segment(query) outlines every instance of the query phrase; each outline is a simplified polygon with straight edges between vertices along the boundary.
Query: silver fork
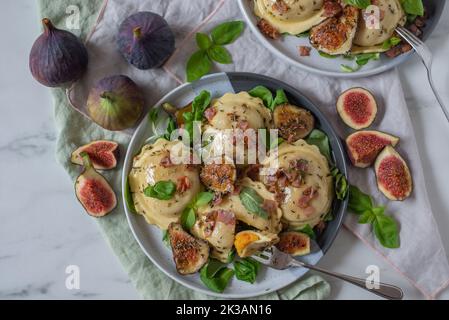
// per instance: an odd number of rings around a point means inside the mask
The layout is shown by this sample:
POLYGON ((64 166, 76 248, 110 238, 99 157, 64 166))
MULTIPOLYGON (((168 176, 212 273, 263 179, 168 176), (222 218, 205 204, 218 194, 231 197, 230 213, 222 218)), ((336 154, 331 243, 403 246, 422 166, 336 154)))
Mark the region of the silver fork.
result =
POLYGON ((427 74, 430 86, 444 114, 449 123, 449 112, 447 108, 446 108, 440 95, 439 95, 433 82, 432 73, 432 54, 430 50, 424 42, 423 42, 409 30, 401 26, 396 27, 396 32, 405 40, 409 43, 420 57, 423 63, 427 70, 427 74))
POLYGON ((383 283, 379 283, 378 289, 376 285, 371 288, 367 287, 365 279, 358 278, 330 271, 296 260, 292 256, 282 252, 273 246, 273 247, 267 249, 260 254, 251 256, 255 260, 272 268, 282 270, 291 267, 302 267, 332 276, 350 283, 373 293, 387 299, 396 300, 401 300, 403 297, 403 293, 401 289, 393 285, 383 283))

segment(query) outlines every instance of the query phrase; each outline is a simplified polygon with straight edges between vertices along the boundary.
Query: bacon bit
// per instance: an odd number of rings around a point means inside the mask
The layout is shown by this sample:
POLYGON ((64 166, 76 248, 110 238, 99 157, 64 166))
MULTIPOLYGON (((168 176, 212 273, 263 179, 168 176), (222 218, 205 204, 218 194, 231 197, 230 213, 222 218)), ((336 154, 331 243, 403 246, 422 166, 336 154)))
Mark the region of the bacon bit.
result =
POLYGON ((380 10, 380 17, 379 15, 380 21, 383 21, 385 16, 385 11, 381 9, 380 10))
POLYGON ((303 183, 303 179, 301 175, 297 175, 299 176, 293 181, 291 183, 292 186, 297 188, 301 187, 303 183))
POLYGON ((343 8, 342 7, 337 1, 333 0, 326 0, 324 3, 323 7, 324 11, 322 15, 324 17, 333 17, 338 15, 342 12, 343 8))
POLYGON ((221 194, 219 193, 215 193, 213 198, 212 203, 214 205, 218 205, 222 203, 223 199, 221 194))
POLYGON ((299 52, 300 56, 310 56, 311 47, 307 46, 299 46, 299 52))
POLYGON ((235 225, 236 221, 234 213, 229 211, 222 210, 218 210, 217 213, 216 221, 219 222, 221 222, 227 225, 235 225))
POLYGON ((276 201, 264 199, 262 206, 262 210, 263 209, 266 211, 271 215, 275 214, 277 210, 277 203, 276 201))
POLYGON ((300 171, 307 172, 308 170, 308 161, 304 159, 297 159, 290 162, 291 167, 292 167, 300 171))
MULTIPOLYGON (((309 187, 303 191, 303 194, 298 201, 297 206, 303 209, 304 209, 308 208, 310 205, 310 201, 315 198, 318 194, 318 191, 312 187, 309 187)), ((305 211, 304 213, 307 215, 305 211)))
POLYGON ((186 191, 191 188, 191 183, 190 179, 186 176, 182 176, 177 179, 177 186, 176 188, 177 192, 182 193, 186 191))
POLYGON ((282 0, 276 0, 274 4, 272 6, 272 10, 275 11, 280 12, 278 13, 285 14, 290 9, 286 3, 282 0))
POLYGON ((308 217, 314 214, 315 212, 315 208, 311 206, 307 206, 309 207, 304 208, 303 212, 306 217, 308 217))
POLYGON ((254 181, 258 181, 259 179, 259 174, 261 165, 259 164, 253 164, 249 166, 246 172, 246 174, 250 179, 254 181))
POLYGON ((265 35, 270 38, 275 40, 280 38, 281 35, 278 30, 277 30, 272 26, 264 19, 260 19, 257 25, 260 31, 265 35))
POLYGON ((206 119, 210 122, 211 122, 211 121, 215 115, 216 115, 217 111, 214 107, 210 107, 208 108, 204 111, 204 115, 206 119))
POLYGON ((168 155, 162 158, 160 162, 160 165, 165 168, 168 168, 173 166, 175 165, 171 162, 170 155, 169 153, 168 155))
POLYGON ((278 203, 282 203, 283 202, 285 198, 285 194, 282 191, 278 190, 275 193, 275 199, 278 203))
POLYGON ((239 195, 241 191, 241 186, 239 185, 235 185, 234 184, 233 189, 231 193, 233 195, 239 195))
POLYGON ((248 129, 249 127, 249 122, 246 120, 239 120, 237 125, 238 127, 239 128, 244 131, 248 129))

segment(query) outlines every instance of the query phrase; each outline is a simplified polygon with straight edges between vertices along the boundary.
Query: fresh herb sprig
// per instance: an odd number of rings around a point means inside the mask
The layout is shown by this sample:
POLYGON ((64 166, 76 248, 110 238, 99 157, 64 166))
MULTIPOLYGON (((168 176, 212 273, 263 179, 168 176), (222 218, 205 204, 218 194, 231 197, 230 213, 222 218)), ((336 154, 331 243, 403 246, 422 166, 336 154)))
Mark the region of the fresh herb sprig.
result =
POLYGON ((277 89, 276 92, 276 96, 275 94, 274 98, 272 93, 269 89, 265 87, 260 85, 255 87, 248 92, 251 96, 260 98, 263 101, 264 105, 272 111, 276 108, 275 107, 279 105, 288 103, 288 99, 283 89, 277 89))
POLYGON ((350 73, 355 72, 359 70, 370 61, 373 60, 379 60, 380 58, 380 53, 361 53, 363 54, 354 55, 354 59, 356 64, 355 66, 350 66, 345 64, 341 64, 341 70, 344 72, 350 73))
POLYGON ((260 263, 257 261, 253 259, 249 258, 245 258, 240 260, 234 261, 234 266, 236 278, 242 281, 248 282, 252 284, 255 282, 260 268, 260 263))
POLYGON ((383 42, 382 47, 382 49, 387 50, 388 50, 395 46, 401 42, 401 39, 397 37, 394 36, 390 38, 383 42))
POLYGON ((371 224, 375 235, 381 244, 383 246, 387 248, 398 248, 400 245, 398 223, 390 216, 384 215, 385 207, 381 206, 374 206, 371 197, 363 192, 355 186, 350 186, 349 193, 349 198, 348 209, 359 216, 358 222, 362 224, 371 224))
POLYGON ((408 15, 417 16, 423 16, 424 14, 424 8, 423 1, 421 0, 401 0, 401 4, 406 14, 408 15))
POLYGON ((211 290, 215 292, 222 293, 227 286, 229 282, 234 275, 234 270, 226 267, 226 265, 215 259, 210 259, 208 263, 201 268, 200 273, 200 278, 204 285, 211 290))
POLYGON ((173 181, 169 180, 165 180, 167 181, 159 181, 153 185, 148 185, 144 190, 144 194, 145 196, 155 198, 161 200, 169 200, 173 197, 175 192, 176 192, 176 185, 173 181))
POLYGON ((348 5, 350 5, 356 7, 360 9, 365 9, 371 4, 371 0, 344 0, 344 3, 348 5))
POLYGON ((268 219, 268 215, 267 211, 263 208, 263 204, 264 200, 263 199, 257 192, 257 191, 250 187, 243 187, 239 195, 240 200, 243 205, 249 212, 253 214, 261 217, 264 219, 268 219))
POLYGON ((213 199, 213 193, 209 192, 200 192, 193 200, 184 210, 181 215, 181 224, 185 230, 190 230, 194 225, 196 221, 196 211, 198 208, 207 204, 213 199))
POLYGON ((232 43, 240 36, 244 29, 244 22, 240 21, 230 21, 217 26, 212 30, 210 35, 203 33, 196 33, 196 42, 199 49, 190 57, 187 63, 186 70, 187 81, 191 82, 199 79, 210 71, 213 61, 222 64, 228 64, 232 63, 232 57, 228 50, 224 46, 232 43))
POLYGON ((210 91, 202 90, 199 95, 195 97, 192 103, 192 111, 182 113, 184 120, 184 130, 189 133, 190 141, 193 141, 194 121, 200 121, 203 119, 203 115, 205 110, 209 105, 211 100, 211 96, 210 91))

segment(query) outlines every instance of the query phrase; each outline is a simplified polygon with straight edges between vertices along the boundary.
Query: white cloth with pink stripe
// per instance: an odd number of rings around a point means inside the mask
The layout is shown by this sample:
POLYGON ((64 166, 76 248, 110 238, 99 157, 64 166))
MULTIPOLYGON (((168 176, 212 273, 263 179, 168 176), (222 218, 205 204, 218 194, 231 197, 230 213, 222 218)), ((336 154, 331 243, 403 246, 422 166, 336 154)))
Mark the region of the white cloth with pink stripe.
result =
MULTIPOLYGON (((348 214, 344 223, 355 235, 384 258, 428 298, 432 299, 449 284, 449 263, 430 206, 424 182, 423 172, 414 134, 398 75, 395 70, 365 79, 348 80, 334 79, 309 74, 288 64, 272 54, 260 44, 247 27, 244 35, 228 47, 233 57, 234 63, 230 65, 214 65, 214 71, 239 71, 260 73, 282 80, 295 87, 311 99, 328 117, 341 137, 346 137, 351 131, 340 121, 335 108, 336 97, 345 89, 355 86, 367 87, 377 98, 379 103, 379 115, 372 128, 393 134, 401 139, 397 149, 409 164, 414 181, 414 189, 410 198, 402 202, 388 201, 377 189, 375 175, 372 169, 362 169, 350 168, 349 181, 364 191, 372 195, 376 204, 386 206, 388 212, 400 223, 400 233, 401 245, 399 249, 385 249, 378 242, 369 226, 357 224, 357 216, 348 214)), ((235 0, 159 0, 148 1, 130 0, 105 0, 104 7, 98 19, 97 24, 87 40, 90 61, 87 75, 67 92, 75 108, 84 113, 88 90, 94 82, 105 76, 119 73, 128 75, 144 89, 147 101, 150 106, 171 90, 182 83, 185 78, 185 67, 188 57, 197 49, 194 37, 196 32, 209 32, 213 27, 221 22, 238 19, 243 20, 235 0), (117 51, 115 36, 120 22, 129 15, 139 11, 152 11, 164 16, 176 34, 176 51, 161 69, 143 71, 130 66, 117 51)))

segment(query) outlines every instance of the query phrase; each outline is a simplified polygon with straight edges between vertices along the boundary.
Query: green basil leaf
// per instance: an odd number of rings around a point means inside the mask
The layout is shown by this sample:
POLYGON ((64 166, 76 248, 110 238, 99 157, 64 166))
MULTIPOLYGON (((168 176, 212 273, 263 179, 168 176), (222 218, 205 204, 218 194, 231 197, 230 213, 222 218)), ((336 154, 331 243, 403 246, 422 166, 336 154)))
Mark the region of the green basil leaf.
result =
POLYGON ((155 107, 153 107, 149 112, 148 117, 151 123, 155 124, 158 116, 159 110, 159 109, 155 107))
POLYGON ((328 136, 322 131, 317 129, 314 129, 308 136, 305 141, 309 144, 317 146, 319 149, 320 153, 326 157, 329 163, 333 163, 332 161, 330 147, 328 136))
POLYGON ((232 21, 226 22, 221 24, 217 26, 211 31, 211 35, 213 43, 220 45, 225 45, 229 44, 233 42, 240 36, 243 31, 244 27, 244 23, 241 21, 232 21))
POLYGON ((268 214, 262 207, 264 199, 257 193, 257 191, 252 188, 248 187, 243 187, 239 195, 241 202, 246 209, 251 213, 259 216, 265 219, 268 219, 268 214))
POLYGON ((373 206, 371 197, 368 195, 364 193, 355 186, 350 185, 349 190, 349 196, 348 209, 352 211, 353 213, 358 214, 362 214, 366 211, 371 211, 373 206))
POLYGON ((170 248, 171 248, 170 239, 169 234, 167 230, 163 230, 162 236, 162 240, 164 244, 165 245, 170 248))
POLYGON ((382 49, 387 50, 395 46, 401 42, 401 39, 397 37, 394 36, 384 41, 382 45, 382 49))
POLYGON ((214 259, 210 259, 207 265, 207 269, 206 274, 208 278, 212 278, 213 277, 222 269, 226 267, 226 265, 218 260, 214 259))
POLYGON ((279 89, 276 91, 276 95, 273 101, 272 105, 270 109, 273 110, 274 110, 275 107, 282 104, 287 104, 288 102, 288 100, 285 93, 283 89, 279 89))
POLYGON ((235 248, 232 248, 228 255, 227 259, 227 263, 231 263, 235 258, 236 252, 235 248))
POLYGON ((319 55, 325 58, 331 59, 335 59, 336 58, 340 56, 338 55, 331 55, 321 51, 318 51, 319 55))
POLYGON ((196 41, 199 48, 203 50, 207 50, 208 49, 212 46, 212 42, 208 35, 203 33, 196 33, 196 41))
POLYGON ((398 248, 400 245, 399 238, 399 234, 398 227, 396 221, 392 217, 381 214, 377 214, 373 222, 373 226, 374 232, 377 238, 382 245, 387 248, 398 248))
POLYGON ((152 197, 161 200, 168 200, 172 198, 176 190, 176 184, 169 180, 165 181, 158 181, 155 185, 151 186, 150 185, 145 188, 144 191, 145 196, 152 197))
POLYGON ((310 30, 304 32, 294 35, 299 38, 308 37, 310 36, 310 30))
POLYGON ((304 227, 295 229, 293 231, 299 232, 305 234, 310 238, 315 240, 316 239, 316 235, 313 229, 310 225, 306 224, 304 227))
POLYGON ((206 265, 201 268, 200 273, 200 278, 205 286, 211 290, 220 293, 224 291, 233 275, 234 275, 234 270, 224 267, 221 268, 214 273, 213 277, 208 277, 208 268, 210 263, 209 261, 206 265))
POLYGON ((407 14, 414 15, 423 16, 424 14, 424 6, 422 0, 401 0, 401 4, 404 10, 407 14))
POLYGON ((354 72, 358 71, 360 68, 360 66, 358 66, 354 68, 344 64, 341 64, 340 67, 343 72, 351 73, 354 72))
POLYGON ((366 9, 371 3, 371 1, 369 0, 344 0, 344 4, 345 3, 352 6, 356 7, 360 9, 366 9))
POLYGON ((199 95, 196 96, 193 101, 192 104, 193 120, 200 121, 202 120, 205 109, 209 106, 211 99, 211 95, 209 91, 203 90, 202 90, 199 95))
POLYGON ((348 192, 349 188, 346 177, 341 173, 337 167, 333 167, 335 168, 332 168, 331 173, 334 179, 334 189, 337 199, 342 200, 345 198, 348 192))
POLYGON ((376 207, 372 208, 372 210, 373 214, 378 215, 383 215, 385 210, 385 207, 383 206, 379 206, 381 207, 376 207))
POLYGON ((276 147, 277 147, 284 142, 284 139, 279 137, 277 139, 273 141, 270 145, 270 150, 275 148, 276 147))
POLYGON ((367 64, 370 60, 379 60, 380 56, 380 54, 378 53, 364 53, 355 56, 356 58, 356 64, 359 66, 363 66, 367 64))
POLYGON ((186 70, 187 81, 192 82, 199 79, 210 71, 212 64, 205 50, 199 50, 192 55, 189 59, 187 63, 186 70))
POLYGON ((196 208, 206 205, 212 200, 214 196, 212 192, 200 192, 196 197, 194 205, 195 209, 196 208))
POLYGON ((231 64, 232 62, 232 58, 230 54, 227 49, 220 45, 214 45, 207 50, 207 53, 210 59, 219 63, 224 64, 231 64))
POLYGON ((334 218, 332 211, 331 209, 323 218, 323 221, 326 222, 332 221, 334 218))
POLYGON ((246 258, 238 261, 234 261, 234 266, 236 278, 243 281, 248 282, 252 284, 256 281, 256 278, 260 267, 260 263, 250 258, 246 258))
POLYGON ((166 140, 170 140, 171 134, 176 128, 176 124, 173 118, 171 117, 169 117, 169 120, 167 125, 166 134, 165 132, 164 137, 166 140))
POLYGON ((128 178, 127 177, 125 184, 125 188, 124 193, 127 207, 129 211, 133 213, 137 213, 134 202, 133 200, 131 191, 128 178))
POLYGON ((368 210, 364 212, 359 216, 358 223, 361 224, 366 224, 371 223, 374 221, 375 217, 374 213, 370 210, 368 210))
POLYGON ((252 89, 248 92, 251 96, 260 98, 263 102, 266 107, 271 109, 271 107, 273 103, 273 96, 271 91, 265 87, 263 86, 256 86, 256 87, 252 89))
POLYGON ((196 214, 194 209, 190 207, 186 207, 188 208, 185 208, 181 216, 181 224, 185 230, 190 230, 194 225, 196 221, 196 214))

